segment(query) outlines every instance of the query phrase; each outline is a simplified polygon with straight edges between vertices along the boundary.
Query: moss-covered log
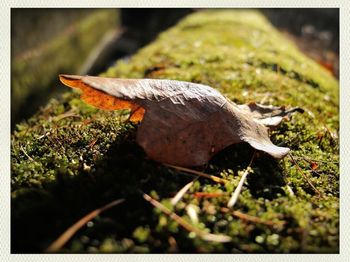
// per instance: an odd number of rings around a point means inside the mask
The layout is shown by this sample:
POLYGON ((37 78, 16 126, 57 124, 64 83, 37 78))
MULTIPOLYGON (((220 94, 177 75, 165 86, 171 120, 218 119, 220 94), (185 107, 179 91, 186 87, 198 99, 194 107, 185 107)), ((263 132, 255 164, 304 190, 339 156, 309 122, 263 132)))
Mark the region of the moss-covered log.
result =
POLYGON ((12 118, 12 122, 16 123, 20 120, 26 117, 39 107, 44 99, 52 93, 52 84, 57 82, 57 74, 63 71, 78 72, 87 58, 106 33, 116 29, 118 22, 118 14, 116 10, 95 10, 91 11, 87 10, 70 11, 60 10, 37 10, 33 17, 30 14, 34 11, 20 9, 14 10, 13 25, 14 29, 13 42, 13 56, 11 72, 12 76, 11 108, 12 118), (22 17, 30 17, 25 20, 28 24, 23 24, 22 17), (63 19, 67 15, 67 21, 59 21, 63 19))
POLYGON ((126 198, 125 202, 102 214, 80 230, 63 248, 61 252, 226 252, 230 253, 339 252, 339 203, 338 82, 325 70, 299 52, 294 45, 285 39, 258 13, 250 11, 216 10, 196 13, 187 17, 174 27, 163 33, 151 44, 141 50, 129 60, 120 61, 106 72, 106 76, 128 78, 168 78, 203 83, 218 89, 235 102, 242 103, 253 101, 276 105, 299 106, 307 111, 303 114, 295 115, 290 122, 285 122, 271 134, 272 142, 290 147, 295 163, 289 156, 279 162, 264 154, 259 154, 252 164, 252 170, 236 205, 234 214, 224 209, 243 172, 251 159, 254 150, 245 144, 232 146, 217 155, 203 171, 231 181, 223 185, 202 178, 198 179, 177 205, 171 207, 169 199, 193 178, 148 159, 135 141, 136 126, 126 122, 128 112, 106 112, 92 108, 80 101, 77 93, 69 92, 51 101, 31 119, 17 126, 12 136, 12 252, 41 252, 70 225, 92 210, 118 198, 126 198), (143 199, 139 191, 148 193, 198 228, 214 233, 232 236, 232 242, 223 244, 203 241, 193 233, 186 231, 143 199), (197 212, 198 220, 192 219, 186 211, 189 204, 197 212), (197 192, 220 194, 207 194, 207 198, 197 192))

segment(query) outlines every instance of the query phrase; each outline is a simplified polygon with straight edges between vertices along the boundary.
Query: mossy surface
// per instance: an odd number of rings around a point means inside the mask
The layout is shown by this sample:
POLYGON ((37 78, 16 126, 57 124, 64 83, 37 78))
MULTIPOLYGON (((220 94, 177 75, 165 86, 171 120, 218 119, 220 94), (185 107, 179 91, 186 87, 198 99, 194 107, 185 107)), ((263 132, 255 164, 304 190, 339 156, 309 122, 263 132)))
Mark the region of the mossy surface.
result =
MULTIPOLYGON (((77 72, 95 46, 100 42, 105 33, 116 28, 118 21, 118 14, 116 10, 101 9, 89 12, 85 17, 73 22, 63 30, 38 46, 13 57, 11 68, 11 80, 12 84, 11 97, 11 105, 12 121, 19 121, 27 111, 31 111, 39 106, 38 101, 43 99, 52 93, 52 83, 57 83, 57 75, 62 72, 77 72)), ((15 26, 19 26, 18 22, 15 26)), ((16 19, 21 19, 17 16, 16 19)))
POLYGON ((167 206, 171 197, 194 178, 149 160, 135 141, 137 126, 127 122, 127 111, 106 112, 92 108, 80 101, 78 93, 68 92, 59 98, 49 101, 48 105, 26 122, 18 125, 12 136, 11 160, 12 164, 12 252, 41 252, 68 227, 89 212, 115 199, 124 198, 125 202, 100 215, 81 229, 63 248, 61 252, 109 252, 156 253, 179 252, 192 253, 203 252, 238 253, 339 253, 339 149, 338 82, 325 70, 299 52, 294 45, 285 40, 259 13, 251 11, 216 10, 196 13, 185 18, 178 25, 163 33, 151 44, 141 50, 129 60, 120 61, 104 74, 111 77, 134 78, 168 78, 203 83, 218 89, 235 102, 242 103, 253 101, 276 105, 299 106, 307 111, 303 114, 298 114, 272 132, 271 139, 276 144, 284 144, 292 149, 291 153, 301 170, 287 157, 279 162, 260 152, 253 162, 250 173, 234 210, 261 219, 259 223, 236 217, 229 212, 222 212, 253 154, 253 149, 245 144, 234 145, 219 153, 202 171, 227 179, 229 183, 221 185, 200 177, 172 210, 195 226, 212 233, 226 234, 232 237, 232 242, 223 244, 205 241, 185 230, 142 198, 140 191, 147 193, 167 206), (198 220, 192 219, 186 211, 188 204, 197 212, 198 220), (197 192, 220 193, 219 196, 208 198, 199 197, 197 192), (303 175, 307 177, 316 190, 312 188, 303 175))

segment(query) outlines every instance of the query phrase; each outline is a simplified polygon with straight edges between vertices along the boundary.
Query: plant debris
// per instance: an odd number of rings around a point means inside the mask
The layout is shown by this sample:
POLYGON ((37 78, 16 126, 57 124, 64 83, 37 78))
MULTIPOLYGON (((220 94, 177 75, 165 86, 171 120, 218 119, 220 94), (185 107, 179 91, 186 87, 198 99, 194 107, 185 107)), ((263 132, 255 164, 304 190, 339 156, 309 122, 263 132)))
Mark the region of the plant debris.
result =
POLYGON ((208 233, 200 229, 195 227, 185 220, 170 210, 159 202, 154 199, 148 195, 144 193, 143 194, 144 199, 160 210, 171 218, 188 231, 193 232, 201 238, 206 241, 220 242, 223 243, 229 242, 231 241, 231 237, 221 234, 214 234, 208 233))
POLYGON ((151 159, 163 163, 181 166, 199 166, 204 165, 217 153, 228 146, 237 143, 246 142, 256 149, 263 151, 278 159, 283 157, 289 152, 289 148, 276 146, 270 140, 268 134, 269 128, 274 127, 281 123, 283 118, 288 118, 293 112, 304 112, 298 107, 286 110, 284 106, 278 107, 261 105, 254 103, 243 105, 237 105, 226 98, 218 91, 206 85, 174 80, 139 79, 121 79, 89 76, 67 75, 60 75, 60 80, 69 87, 78 88, 83 91, 81 98, 87 103, 104 110, 130 109, 130 121, 141 121, 137 134, 137 141, 151 159))
POLYGON ((58 252, 69 240, 76 232, 88 222, 103 212, 125 201, 123 200, 125 199, 117 199, 119 200, 115 200, 110 203, 91 212, 82 218, 73 225, 70 227, 59 237, 46 249, 46 252, 58 252))

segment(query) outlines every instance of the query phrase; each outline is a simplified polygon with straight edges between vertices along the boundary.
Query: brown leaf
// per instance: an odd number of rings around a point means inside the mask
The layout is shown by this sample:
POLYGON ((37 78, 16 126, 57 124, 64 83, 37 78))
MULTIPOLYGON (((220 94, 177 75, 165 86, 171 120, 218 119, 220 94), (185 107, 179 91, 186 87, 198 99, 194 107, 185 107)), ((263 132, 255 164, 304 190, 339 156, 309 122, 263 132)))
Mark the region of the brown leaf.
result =
POLYGON ((173 80, 143 79, 120 79, 88 76, 66 75, 60 75, 60 79, 65 85, 83 90, 82 99, 92 105, 105 110, 126 109, 131 109, 131 121, 142 121, 137 131, 137 141, 151 159, 160 162, 180 166, 198 166, 206 164, 215 154, 228 146, 236 143, 245 142, 249 143, 252 147, 265 152, 276 158, 282 158, 289 152, 289 148, 275 146, 268 137, 268 127, 276 126, 286 117, 297 111, 302 112, 301 108, 294 108, 287 110, 283 107, 264 106, 253 103, 246 105, 237 105, 227 99, 215 89, 205 85, 173 80))
POLYGON ((268 127, 274 127, 280 124, 283 119, 285 118, 289 119, 289 117, 295 112, 299 112, 303 114, 304 110, 298 107, 296 107, 286 110, 285 106, 278 107, 270 105, 261 105, 257 104, 254 102, 251 103, 242 105, 239 105, 240 109, 246 111, 252 115, 255 120, 264 125, 268 127))
POLYGON ((66 77, 64 75, 60 75, 60 79, 62 83, 68 86, 73 88, 77 88, 83 91, 81 98, 83 101, 100 109, 107 110, 113 110, 130 109, 132 113, 130 119, 132 121, 141 121, 144 113, 144 109, 138 105, 131 101, 125 100, 118 97, 112 96, 105 92, 101 91, 97 88, 90 84, 83 81, 80 76, 75 76, 71 75, 66 77))
POLYGON ((318 166, 319 165, 315 162, 311 162, 310 165, 311 169, 313 170, 317 170, 318 166))

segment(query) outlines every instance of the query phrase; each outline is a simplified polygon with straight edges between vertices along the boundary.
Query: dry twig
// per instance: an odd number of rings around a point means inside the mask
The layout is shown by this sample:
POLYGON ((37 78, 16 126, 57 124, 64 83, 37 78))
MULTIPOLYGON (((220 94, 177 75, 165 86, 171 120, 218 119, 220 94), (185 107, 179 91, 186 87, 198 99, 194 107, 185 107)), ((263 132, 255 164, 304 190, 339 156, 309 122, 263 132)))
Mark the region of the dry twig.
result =
POLYGON ((228 193, 222 192, 195 192, 194 195, 195 198, 215 198, 223 196, 227 194, 228 193))
POLYGON ((198 171, 182 167, 172 165, 168 164, 163 164, 166 166, 173 168, 177 170, 182 171, 193 174, 204 177, 210 179, 215 182, 219 183, 224 184, 230 181, 214 176, 215 175, 209 175, 205 173, 198 171))
POLYGON ((81 116, 73 111, 74 110, 69 110, 71 111, 68 111, 57 116, 52 119, 55 121, 59 121, 65 118, 72 117, 82 118, 81 117, 81 116))
POLYGON ((23 148, 21 144, 20 148, 21 150, 29 160, 34 161, 34 159, 28 155, 24 148, 23 148))
POLYGON ((284 221, 280 221, 276 222, 272 221, 268 221, 260 219, 260 218, 245 214, 239 211, 233 211, 228 208, 223 207, 222 206, 221 211, 225 213, 229 213, 229 212, 240 219, 254 223, 262 224, 266 225, 270 227, 279 227, 283 226, 286 222, 284 221))
POLYGON ((207 233, 195 227, 179 216, 175 213, 170 210, 162 204, 148 195, 144 193, 142 193, 144 199, 163 212, 163 213, 167 215, 185 229, 190 232, 194 232, 197 235, 204 240, 209 241, 219 242, 223 243, 232 241, 230 236, 224 235, 215 234, 207 233))
POLYGON ((195 179, 188 183, 181 189, 178 192, 171 200, 171 204, 174 205, 175 205, 181 200, 184 195, 190 188, 190 186, 191 188, 193 184, 198 178, 197 176, 195 179))
POLYGON ((322 196, 322 193, 313 185, 311 181, 305 174, 297 163, 293 157, 291 153, 288 153, 288 154, 292 161, 295 165, 298 170, 303 177, 311 187, 314 191, 315 192, 320 196, 322 196))
POLYGON ((249 164, 242 176, 237 187, 234 192, 233 192, 231 197, 227 205, 228 208, 232 208, 234 206, 238 199, 240 193, 242 189, 242 188, 247 176, 249 173, 250 168, 255 156, 256 152, 255 150, 254 152, 251 159, 249 164))
POLYGON ((45 251, 46 252, 58 252, 74 234, 88 222, 97 216, 101 213, 125 201, 123 200, 125 199, 119 199, 114 201, 113 201, 106 205, 91 212, 82 218, 70 227, 51 244, 45 251))

